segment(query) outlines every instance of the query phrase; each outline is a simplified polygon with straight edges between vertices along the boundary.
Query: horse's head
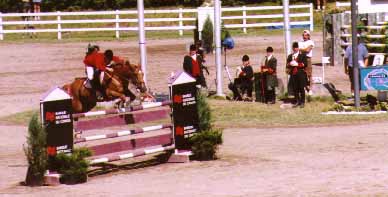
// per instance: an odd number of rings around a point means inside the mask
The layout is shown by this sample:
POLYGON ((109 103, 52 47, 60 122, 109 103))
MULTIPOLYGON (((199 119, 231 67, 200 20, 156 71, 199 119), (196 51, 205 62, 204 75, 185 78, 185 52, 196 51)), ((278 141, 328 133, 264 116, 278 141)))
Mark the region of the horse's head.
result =
POLYGON ((128 67, 131 72, 131 80, 134 85, 143 93, 147 91, 147 90, 144 79, 144 74, 139 65, 135 64, 130 64, 127 60, 125 63, 128 67))

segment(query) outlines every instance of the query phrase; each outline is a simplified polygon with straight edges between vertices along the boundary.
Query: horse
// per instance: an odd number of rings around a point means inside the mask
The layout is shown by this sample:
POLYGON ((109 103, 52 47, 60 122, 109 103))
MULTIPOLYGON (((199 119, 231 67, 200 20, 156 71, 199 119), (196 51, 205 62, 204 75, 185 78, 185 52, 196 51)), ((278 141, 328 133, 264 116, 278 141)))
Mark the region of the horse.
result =
POLYGON ((113 69, 113 73, 118 76, 122 80, 123 84, 124 87, 128 87, 125 90, 125 95, 129 96, 131 100, 131 101, 137 98, 140 99, 140 93, 145 93, 147 90, 144 79, 144 74, 141 69, 140 65, 136 64, 130 64, 129 60, 124 62, 126 63, 118 63, 111 66, 113 69))
MULTIPOLYGON (((120 99, 121 103, 126 103, 128 95, 131 101, 135 100, 136 98, 140 98, 139 89, 141 93, 145 93, 147 90, 143 77, 143 73, 138 65, 133 65, 127 61, 124 63, 119 63, 112 65, 113 71, 111 72, 106 70, 102 81, 102 85, 104 88, 106 96, 103 101, 111 101, 116 99, 120 99)), ((72 96, 72 103, 73 113, 78 113, 87 112, 94 108, 98 102, 95 90, 89 89, 84 86, 86 78, 76 78, 72 83, 63 85, 63 89, 72 96)))

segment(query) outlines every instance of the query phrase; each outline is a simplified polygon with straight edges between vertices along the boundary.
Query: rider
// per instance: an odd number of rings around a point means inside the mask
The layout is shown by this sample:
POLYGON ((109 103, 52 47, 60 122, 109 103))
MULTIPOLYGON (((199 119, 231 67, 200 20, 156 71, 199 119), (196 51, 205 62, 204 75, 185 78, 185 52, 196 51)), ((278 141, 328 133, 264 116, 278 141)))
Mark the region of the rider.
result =
POLYGON ((111 72, 113 71, 112 65, 119 62, 124 62, 118 57, 113 55, 113 54, 112 50, 107 50, 103 53, 99 53, 99 47, 97 46, 92 46, 88 48, 88 52, 85 57, 84 60, 85 68, 86 66, 87 81, 85 85, 88 88, 92 88, 98 91, 95 92, 102 94, 102 95, 98 97, 105 97, 104 90, 102 86, 101 87, 103 80, 105 71, 107 70, 111 72))

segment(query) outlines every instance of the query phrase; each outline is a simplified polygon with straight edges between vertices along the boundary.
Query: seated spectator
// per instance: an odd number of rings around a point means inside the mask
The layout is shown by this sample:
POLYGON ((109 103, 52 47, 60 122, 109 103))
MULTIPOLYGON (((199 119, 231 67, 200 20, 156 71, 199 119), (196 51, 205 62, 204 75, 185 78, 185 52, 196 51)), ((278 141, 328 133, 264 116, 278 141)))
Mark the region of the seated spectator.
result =
POLYGON ((241 70, 238 74, 238 78, 241 82, 240 90, 244 98, 244 94, 246 94, 246 96, 244 100, 248 101, 252 101, 253 82, 253 70, 250 64, 249 57, 248 55, 244 55, 242 59, 242 63, 241 70))

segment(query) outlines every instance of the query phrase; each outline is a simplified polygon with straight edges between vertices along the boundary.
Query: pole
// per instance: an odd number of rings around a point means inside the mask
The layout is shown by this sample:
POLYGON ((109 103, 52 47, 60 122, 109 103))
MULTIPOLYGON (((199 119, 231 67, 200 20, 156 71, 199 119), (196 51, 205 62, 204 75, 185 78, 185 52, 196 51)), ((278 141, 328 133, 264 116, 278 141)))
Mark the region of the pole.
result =
POLYGON ((146 66, 147 62, 146 55, 146 46, 145 39, 144 20, 144 4, 143 0, 137 0, 138 16, 138 27, 139 43, 140 53, 141 63, 141 67, 144 74, 144 79, 146 86, 147 84, 147 73, 146 66))
POLYGON ((286 52, 286 56, 291 53, 291 38, 290 27, 289 10, 289 0, 283 0, 283 12, 284 24, 285 42, 286 52))
POLYGON ((217 87, 216 94, 219 96, 224 96, 223 92, 222 77, 222 71, 221 48, 221 4, 220 0, 215 0, 214 3, 214 10, 215 34, 215 38, 216 52, 215 56, 216 68, 217 87))
POLYGON ((355 107, 358 109, 360 106, 360 97, 359 78, 359 72, 358 53, 358 47, 357 28, 357 6, 356 1, 358 0, 351 0, 351 17, 352 37, 352 61, 354 81, 353 80, 354 86, 354 99, 355 107))

